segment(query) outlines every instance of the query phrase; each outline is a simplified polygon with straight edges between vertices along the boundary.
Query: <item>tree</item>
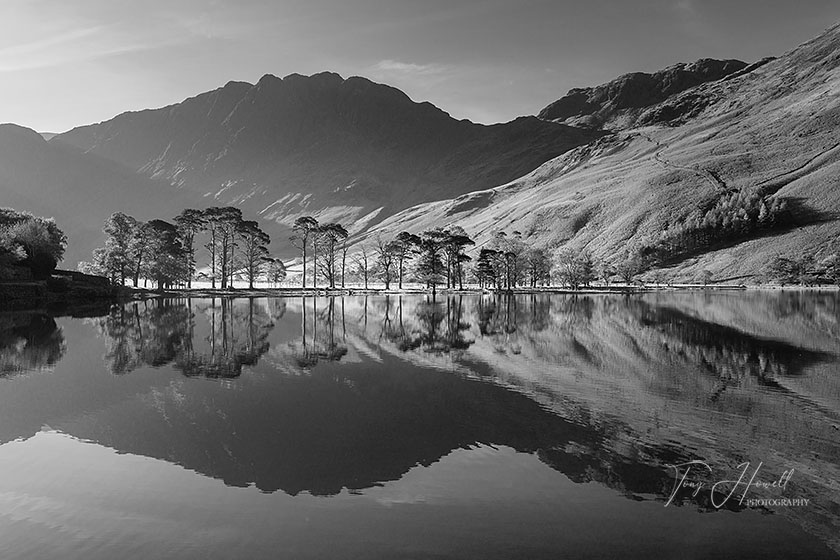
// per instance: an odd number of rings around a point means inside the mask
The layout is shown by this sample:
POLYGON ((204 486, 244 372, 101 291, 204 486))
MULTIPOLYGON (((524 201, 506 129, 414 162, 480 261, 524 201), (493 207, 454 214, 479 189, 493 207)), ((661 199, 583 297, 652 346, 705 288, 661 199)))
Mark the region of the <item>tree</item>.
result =
POLYGON ((817 265, 818 273, 827 281, 840 286, 840 254, 836 253, 831 253, 822 259, 817 265))
POLYGON ((113 284, 117 281, 113 269, 109 269, 107 262, 107 250, 103 247, 95 249, 92 253, 92 259, 90 262, 86 261, 80 261, 77 266, 77 270, 85 274, 107 277, 113 284))
POLYGON ((782 285, 798 283, 807 285, 814 283, 817 279, 817 266, 813 255, 804 254, 797 257, 786 257, 781 255, 777 255, 768 263, 767 268, 768 276, 772 279, 779 281, 782 285))
POLYGON ((616 272, 625 284, 630 285, 637 274, 642 272, 643 269, 641 257, 638 253, 627 254, 627 257, 616 266, 616 272))
POLYGON ((483 248, 480 251, 478 260, 475 267, 475 275, 481 288, 492 286, 498 289, 499 285, 500 269, 498 265, 499 258, 501 254, 497 251, 492 249, 483 248))
MULTIPOLYGON (((306 271, 307 249, 311 239, 319 227, 318 221, 314 218, 310 216, 303 216, 295 220, 293 227, 295 233, 290 239, 295 246, 302 252, 302 264, 303 268, 302 275, 302 288, 306 288, 306 271)), ((313 276, 313 288, 317 283, 317 268, 313 276)))
POLYGON ((420 279, 427 284, 427 288, 431 287, 434 299, 436 292, 436 285, 443 280, 444 268, 444 264, 442 258, 445 244, 449 236, 444 230, 438 228, 426 231, 420 235, 420 241, 418 247, 419 257, 417 267, 417 272, 420 279))
POLYGON ((595 271, 597 278, 601 280, 604 284, 604 285, 609 286, 611 280, 617 273, 615 266, 608 261, 602 260, 598 262, 595 271))
POLYGON ((578 254, 570 248, 565 248, 557 253, 558 274, 560 281, 574 290, 578 289, 582 286, 588 286, 594 278, 594 264, 591 256, 588 252, 584 251, 578 254))
POLYGON ((463 253, 457 254, 457 277, 459 285, 459 289, 463 290, 463 282, 464 278, 469 270, 465 268, 468 263, 472 261, 471 257, 463 253))
POLYGON ((453 288, 457 282, 460 284, 461 289, 463 289, 463 270, 462 265, 465 260, 461 258, 464 256, 464 249, 468 246, 476 244, 473 241, 460 226, 454 226, 445 230, 446 236, 443 242, 444 256, 445 254, 447 269, 447 288, 453 288))
POLYGON ((592 254, 585 250, 578 255, 577 260, 578 270, 580 277, 580 283, 584 286, 588 287, 595 278, 595 263, 591 255, 592 254))
POLYGON ((357 266, 357 270, 363 281, 365 290, 368 289, 370 275, 375 269, 374 263, 366 247, 362 246, 359 250, 360 251, 353 256, 354 261, 357 266))
POLYGON ((203 211, 192 209, 184 209, 174 220, 178 228, 179 234, 186 256, 186 266, 188 271, 187 284, 188 289, 191 288, 192 279, 195 274, 196 267, 195 252, 195 236, 205 228, 205 216, 203 211))
POLYGON ((570 248, 565 248, 557 253, 556 257, 558 276, 560 282, 574 290, 577 290, 581 284, 580 264, 578 260, 578 255, 570 248))
POLYGON ((131 239, 129 252, 131 263, 131 271, 134 287, 138 287, 140 276, 148 266, 147 260, 152 250, 152 247, 155 242, 154 233, 147 223, 136 221, 134 231, 131 239))
POLYGON ((523 273, 526 267, 524 260, 524 256, 528 248, 521 239, 519 232, 514 232, 513 236, 509 236, 504 232, 499 230, 489 244, 489 248, 495 250, 499 255, 496 257, 502 266, 502 277, 505 287, 510 290, 521 282, 523 273))
POLYGON ((376 261, 383 280, 385 283, 385 289, 390 290, 390 284, 395 275, 395 269, 396 263, 395 254, 398 250, 396 246, 391 243, 385 243, 379 235, 376 240, 376 261))
POLYGON ((210 234, 210 240, 206 246, 211 255, 212 285, 215 289, 216 270, 220 271, 221 289, 227 289, 229 280, 233 275, 233 268, 234 250, 236 246, 238 227, 242 220, 242 212, 238 208, 230 207, 211 207, 204 211, 205 225, 210 234))
POLYGON ((405 266, 406 262, 411 259, 420 243, 419 236, 405 232, 400 232, 393 243, 393 253, 397 263, 398 279, 398 287, 402 291, 405 266))
POLYGON ((53 220, 21 213, 18 220, 10 224, 0 227, 0 245, 8 256, 8 260, 28 267, 36 278, 48 277, 63 257, 67 241, 66 237, 53 220))
POLYGON ((347 230, 339 224, 335 223, 328 223, 317 228, 317 239, 316 244, 323 249, 320 259, 321 267, 322 272, 331 289, 335 289, 336 269, 336 253, 339 246, 348 236, 347 230))
POLYGON ((267 257, 265 260, 266 281, 273 283, 276 287, 287 277, 287 272, 284 264, 282 260, 278 258, 273 258, 267 257))
POLYGON ((538 282, 545 283, 546 278, 550 278, 551 267, 551 263, 547 253, 544 249, 536 248, 525 251, 525 261, 527 264, 531 287, 536 288, 538 282))
POLYGON ((262 273, 262 268, 267 263, 267 259, 269 252, 267 247, 270 242, 270 236, 261 229, 256 221, 244 220, 237 225, 237 232, 242 242, 242 248, 241 255, 243 268, 249 284, 249 289, 253 289, 254 280, 262 273))
POLYGON ((152 220, 146 224, 150 240, 149 255, 145 272, 149 278, 156 282, 159 292, 176 282, 184 279, 188 273, 188 268, 186 264, 185 251, 182 245, 178 230, 176 226, 162 220, 152 220))
POLYGON ((347 255, 349 250, 349 247, 347 241, 347 237, 341 240, 341 285, 342 289, 345 288, 346 268, 347 255))
POLYGON ((136 219, 121 212, 115 212, 105 222, 103 231, 107 236, 101 265, 109 272, 109 276, 116 277, 121 285, 125 285, 125 280, 129 271, 134 269, 135 260, 133 254, 135 243, 135 237, 138 223, 136 219))
POLYGON ((704 286, 706 286, 711 282, 713 277, 713 273, 709 270, 705 269, 701 271, 701 280, 704 286))

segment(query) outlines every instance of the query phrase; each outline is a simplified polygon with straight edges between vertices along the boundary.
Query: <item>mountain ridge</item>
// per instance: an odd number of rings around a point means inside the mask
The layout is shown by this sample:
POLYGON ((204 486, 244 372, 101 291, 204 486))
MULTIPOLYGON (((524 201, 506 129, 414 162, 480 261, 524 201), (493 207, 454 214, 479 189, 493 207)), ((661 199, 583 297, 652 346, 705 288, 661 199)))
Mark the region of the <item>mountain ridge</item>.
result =
POLYGON ((661 121, 650 116, 646 119, 640 114, 647 108, 658 104, 673 96, 704 83, 719 80, 752 66, 740 60, 719 60, 708 58, 703 58, 691 63, 678 63, 653 73, 635 72, 625 74, 598 86, 572 89, 564 96, 541 110, 537 116, 542 119, 590 128, 605 128, 609 127, 628 128, 640 120, 652 123, 661 121))
POLYGON ((360 77, 343 78, 336 73, 326 72, 306 77, 295 73, 280 79, 267 73, 254 85, 237 81, 163 108, 122 114, 102 123, 75 128, 49 141, 108 159, 152 179, 164 181, 216 204, 235 204, 281 226, 268 225, 279 233, 303 213, 353 223, 366 216, 370 221, 416 203, 493 186, 527 173, 548 159, 602 135, 600 131, 588 131, 527 116, 497 125, 481 125, 457 119, 428 102, 416 103, 398 89, 360 77))

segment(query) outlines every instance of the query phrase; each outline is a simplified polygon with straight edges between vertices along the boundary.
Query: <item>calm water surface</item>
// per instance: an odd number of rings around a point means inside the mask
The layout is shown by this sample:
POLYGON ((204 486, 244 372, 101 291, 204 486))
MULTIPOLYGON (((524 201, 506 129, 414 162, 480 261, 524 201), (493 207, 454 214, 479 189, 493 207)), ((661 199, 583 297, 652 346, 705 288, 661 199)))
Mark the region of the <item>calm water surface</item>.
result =
POLYGON ((384 297, 152 300, 62 316, 45 313, 0 314, 0 547, 3 559, 266 558, 504 558, 613 557, 836 558, 840 552, 840 300, 835 293, 753 293, 719 294, 680 293, 622 297, 514 296, 384 297))

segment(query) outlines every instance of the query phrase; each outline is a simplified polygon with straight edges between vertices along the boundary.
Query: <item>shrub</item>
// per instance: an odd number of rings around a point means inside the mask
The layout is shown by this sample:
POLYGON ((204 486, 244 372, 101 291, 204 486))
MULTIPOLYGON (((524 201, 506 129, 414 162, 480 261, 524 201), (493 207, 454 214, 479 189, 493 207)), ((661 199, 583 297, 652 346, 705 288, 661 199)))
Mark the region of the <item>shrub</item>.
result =
POLYGON ((31 269, 34 276, 42 278, 46 277, 52 272, 63 257, 67 241, 66 237, 52 219, 41 218, 7 209, 0 209, 0 266, 8 266, 12 264, 22 265, 31 269))

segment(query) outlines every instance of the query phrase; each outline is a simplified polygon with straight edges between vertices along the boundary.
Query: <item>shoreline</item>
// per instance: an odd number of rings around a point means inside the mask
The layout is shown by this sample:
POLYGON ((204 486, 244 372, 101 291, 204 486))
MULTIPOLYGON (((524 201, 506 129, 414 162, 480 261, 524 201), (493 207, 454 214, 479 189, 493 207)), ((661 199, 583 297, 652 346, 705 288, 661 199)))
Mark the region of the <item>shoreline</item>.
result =
MULTIPOLYGON (((17 282, 13 283, 0 283, 0 311, 40 311, 67 313, 77 309, 98 308, 122 302, 161 298, 312 297, 359 296, 401 296, 432 295, 431 290, 412 287, 400 289, 349 287, 331 289, 327 288, 298 287, 213 289, 209 288, 173 289, 158 291, 144 288, 116 287, 55 292, 45 290, 42 282, 17 282), (33 291, 33 285, 38 285, 41 289, 33 291)), ((550 286, 534 288, 517 288, 510 290, 496 290, 473 287, 461 289, 437 289, 435 296, 446 297, 456 295, 489 295, 493 296, 554 294, 559 295, 625 295, 655 293, 700 292, 716 293, 727 292, 785 291, 790 292, 840 292, 840 286, 785 286, 764 284, 748 285, 738 284, 714 285, 688 284, 672 285, 592 286, 576 290, 559 286, 550 286)))
MULTIPOLYGON (((440 296, 463 295, 535 295, 539 294, 582 295, 615 294, 622 295, 664 292, 708 292, 712 293, 725 292, 766 291, 817 292, 840 292, 839 286, 789 286, 767 285, 707 285, 680 284, 668 286, 662 285, 628 286, 593 286, 576 290, 558 286, 531 288, 517 288, 510 290, 499 290, 475 288, 453 289, 438 289, 434 294, 440 296)), ((133 290, 132 299, 140 299, 164 297, 315 297, 373 295, 377 296, 392 295, 432 295, 432 290, 413 288, 394 289, 345 287, 341 288, 300 288, 283 287, 279 288, 245 288, 223 289, 202 288, 167 290, 161 292, 145 289, 133 290)))

